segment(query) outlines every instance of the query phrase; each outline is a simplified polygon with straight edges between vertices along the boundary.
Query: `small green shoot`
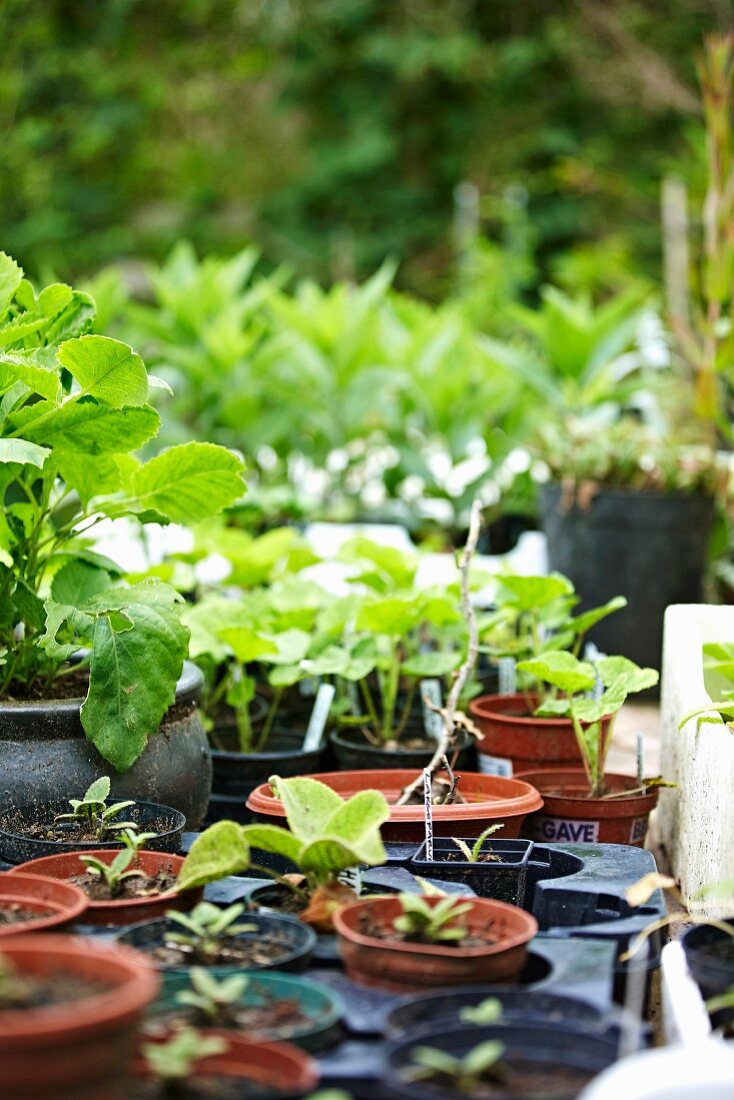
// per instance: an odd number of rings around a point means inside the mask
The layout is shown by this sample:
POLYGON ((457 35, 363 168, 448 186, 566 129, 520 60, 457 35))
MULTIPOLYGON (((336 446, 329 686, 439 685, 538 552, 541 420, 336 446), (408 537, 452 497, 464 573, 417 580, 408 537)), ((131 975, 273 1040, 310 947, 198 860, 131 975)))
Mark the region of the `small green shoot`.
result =
POLYGON ((244 906, 238 903, 223 909, 209 902, 201 902, 189 913, 183 913, 173 910, 167 911, 166 917, 186 931, 180 932, 174 931, 166 932, 165 939, 166 943, 181 947, 191 954, 191 958, 206 965, 218 956, 223 941, 244 932, 254 931, 257 927, 250 923, 236 924, 237 920, 244 911, 244 906))
POLYGON ((73 812, 56 815, 54 823, 68 821, 92 832, 101 840, 105 838, 106 834, 114 830, 130 829, 134 831, 137 827, 135 822, 115 820, 122 811, 136 804, 132 799, 107 806, 106 801, 109 795, 111 783, 109 777, 103 776, 90 785, 82 799, 70 799, 69 803, 73 812))
POLYGON ((164 1043, 147 1043, 142 1045, 142 1052, 148 1067, 156 1079, 164 1083, 184 1081, 191 1076, 197 1062, 213 1055, 225 1053, 229 1048, 227 1041, 219 1036, 204 1036, 192 1028, 182 1028, 164 1043))
POLYGON ((156 838, 159 834, 155 832, 148 832, 138 833, 135 829, 127 826, 122 831, 115 839, 119 841, 136 856, 146 846, 148 842, 156 838))
POLYGON ((475 1025, 486 1025, 495 1023, 501 1020, 502 1016, 502 1004, 500 1000, 496 998, 486 998, 478 1004, 474 1006, 468 1006, 462 1009, 459 1014, 461 1021, 475 1025))
POLYGON ((88 875, 96 876, 106 883, 112 898, 119 896, 125 882, 133 878, 145 878, 145 873, 139 869, 127 870, 134 858, 134 852, 129 849, 124 849, 116 855, 110 865, 93 856, 80 856, 81 861, 85 866, 88 875))
POLYGON ((416 1081, 437 1078, 443 1083, 449 1084, 459 1092, 470 1093, 488 1082, 502 1081, 504 1074, 500 1061, 505 1049, 504 1044, 497 1040, 488 1040, 479 1044, 460 1058, 432 1047, 422 1046, 411 1049, 411 1056, 413 1063, 406 1072, 407 1080, 416 1081))
POLYGON ((468 929, 457 921, 471 910, 471 904, 449 896, 443 898, 433 905, 423 896, 411 894, 400 894, 399 899, 403 912, 394 921, 394 928, 405 935, 411 942, 428 943, 458 943, 466 937, 468 929))
POLYGON ((498 831, 504 828, 504 823, 495 823, 483 831, 471 848, 463 839, 456 838, 452 838, 453 842, 460 850, 468 862, 475 863, 482 861, 495 861, 500 858, 490 850, 482 854, 482 847, 486 839, 498 831))
POLYGON ((212 977, 203 967, 193 967, 190 972, 191 989, 178 992, 174 998, 178 1004, 192 1008, 204 1018, 207 1026, 226 1026, 233 1006, 239 1003, 249 983, 248 975, 236 974, 219 981, 212 977))

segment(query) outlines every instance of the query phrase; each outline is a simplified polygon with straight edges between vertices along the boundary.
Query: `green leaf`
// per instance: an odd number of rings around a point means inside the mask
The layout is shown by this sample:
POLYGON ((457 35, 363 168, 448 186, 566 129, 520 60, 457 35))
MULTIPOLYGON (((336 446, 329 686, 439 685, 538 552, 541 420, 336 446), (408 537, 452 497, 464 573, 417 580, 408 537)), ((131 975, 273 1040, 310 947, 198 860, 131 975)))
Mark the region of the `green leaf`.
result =
POLYGON ((590 663, 582 662, 566 651, 549 651, 538 657, 519 662, 517 666, 518 672, 526 673, 569 694, 591 691, 596 683, 596 671, 590 663))
POLYGON ((104 802, 109 795, 111 787, 111 782, 110 778, 106 776, 102 776, 91 784, 84 795, 83 802, 104 802))
POLYGON ((510 595, 502 597, 501 603, 510 605, 521 613, 543 608, 563 596, 573 595, 575 589, 568 579, 556 573, 545 576, 526 576, 504 575, 498 578, 502 590, 510 595))
POLYGON ((6 311, 23 277, 23 271, 15 261, 3 251, 0 251, 0 311, 6 311))
POLYGON ((624 690, 626 694, 632 694, 656 686, 659 680, 659 673, 653 668, 641 668, 625 657, 616 656, 601 658, 597 663, 597 669, 600 677, 605 686, 624 690))
POLYGON ((60 381, 56 372, 34 362, 30 356, 25 356, 20 353, 5 353, 0 356, 0 389, 5 390, 11 384, 19 380, 33 392, 49 400, 57 400, 60 389, 60 381))
POLYGON ((254 630, 246 627, 231 627, 218 631, 218 637, 230 647, 239 663, 244 664, 257 660, 277 652, 275 644, 254 630))
POLYGON ((354 682, 364 679, 376 666, 376 656, 354 657, 348 650, 334 646, 329 646, 318 657, 304 661, 303 665, 309 675, 318 676, 335 675, 347 680, 354 682))
POLYGON ((505 1047, 501 1041, 495 1040, 487 1040, 480 1043, 467 1053, 462 1060, 462 1071, 471 1076, 480 1076, 497 1063, 503 1055, 505 1047))
POLYGON ((121 487, 121 473, 115 455, 111 454, 96 455, 94 461, 90 461, 89 456, 81 452, 62 450, 55 455, 60 476, 69 487, 75 489, 85 509, 92 499, 116 493, 121 487))
POLYGON ((23 439, 0 439, 0 463, 15 463, 25 465, 33 465, 39 468, 43 467, 51 451, 48 447, 38 445, 23 439))
POLYGON ((170 448, 138 468, 131 476, 131 490, 138 507, 152 509, 165 515, 173 522, 189 523, 217 513, 237 500, 244 491, 244 466, 240 458, 225 448, 213 444, 193 442, 170 448))
POLYGON ((70 605, 60 604, 48 599, 45 604, 46 619, 45 632, 38 642, 39 646, 54 660, 61 662, 66 660, 79 649, 80 641, 88 641, 94 629, 94 617, 70 605), (58 633, 64 626, 70 630, 72 640, 63 644, 58 641, 58 633))
POLYGON ((45 613, 44 604, 33 590, 22 578, 18 578, 13 595, 13 603, 20 619, 31 626, 37 631, 43 630, 45 625, 45 613))
POLYGON ((380 836, 379 829, 390 817, 390 808, 384 796, 380 792, 372 790, 363 790, 343 802, 326 824, 326 833, 348 843, 361 862, 371 865, 379 865, 385 861, 386 855, 380 836))
POLYGON ((416 654, 401 664, 401 673, 407 676, 424 677, 438 677, 443 676, 456 668, 460 662, 461 658, 460 654, 448 652, 441 653, 437 652, 416 654))
POLYGON ((95 455, 110 453, 126 453, 141 446, 156 434, 160 426, 160 417, 152 407, 144 405, 115 408, 88 400, 74 400, 66 402, 50 412, 35 425, 31 422, 23 430, 23 434, 27 439, 37 440, 61 449, 95 455))
POLYGON ((93 639, 89 693, 81 709, 82 724, 87 735, 103 757, 119 771, 126 771, 138 758, 175 698, 175 690, 188 646, 188 632, 181 622, 178 607, 181 597, 165 584, 142 584, 126 588, 115 588, 91 597, 85 610, 97 613, 93 639), (115 630, 115 620, 108 612, 122 611, 133 624, 131 629, 115 630))
POLYGON ((305 842, 324 835, 331 817, 343 805, 343 801, 339 795, 326 785, 314 779, 303 777, 283 779, 274 775, 269 781, 275 795, 281 800, 291 832, 305 842))
POLYGON ((257 824, 243 826, 243 834, 251 846, 266 852, 278 854, 299 865, 299 858, 304 844, 292 833, 280 826, 256 823, 257 824))
POLYGON ((214 823, 194 841, 177 878, 177 889, 184 890, 204 885, 230 875, 238 874, 250 867, 250 847, 245 835, 245 830, 235 822, 225 820, 214 823))
POLYGON ((52 599, 58 603, 78 607, 84 604, 92 596, 109 588, 111 582, 110 575, 104 570, 82 560, 71 560, 66 564, 55 574, 51 588, 52 599))
POLYGON ((144 405, 148 398, 148 384, 146 371, 143 361, 127 344, 101 335, 86 335, 65 341, 58 349, 57 356, 60 363, 67 369, 80 385, 82 395, 89 395, 106 404, 115 407, 144 405))
POLYGON ((576 636, 584 634, 589 631, 592 627, 609 615, 627 606, 626 597, 618 596, 613 598, 603 605, 583 613, 572 619, 568 625, 576 636))
POLYGON ((298 629, 290 629, 270 636, 275 648, 265 659, 265 663, 274 664, 291 665, 299 663, 306 656, 311 640, 311 634, 298 629))
POLYGON ((420 610, 413 595, 403 597, 395 595, 365 600, 358 610, 355 624, 357 629, 379 634, 405 636, 418 626, 421 620, 420 610))

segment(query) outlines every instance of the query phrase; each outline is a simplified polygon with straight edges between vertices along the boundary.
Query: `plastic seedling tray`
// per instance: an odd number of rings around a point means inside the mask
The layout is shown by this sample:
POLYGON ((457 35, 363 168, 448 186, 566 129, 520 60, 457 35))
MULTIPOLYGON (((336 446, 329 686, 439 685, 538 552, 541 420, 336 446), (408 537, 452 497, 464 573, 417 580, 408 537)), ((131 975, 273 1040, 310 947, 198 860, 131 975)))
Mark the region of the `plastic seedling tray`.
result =
MULTIPOLYGON (((425 843, 418 849, 410 863, 410 870, 424 877, 429 877, 448 883, 461 883, 472 888, 476 895, 522 906, 525 898, 526 879, 529 859, 533 848, 533 842, 526 840, 496 840, 490 836, 484 843, 481 850, 484 855, 493 855, 496 859, 482 859, 476 862, 469 861, 451 838, 436 837, 433 841, 434 858, 428 861, 425 843)), ((475 841, 468 839, 464 841, 471 850, 475 841)))

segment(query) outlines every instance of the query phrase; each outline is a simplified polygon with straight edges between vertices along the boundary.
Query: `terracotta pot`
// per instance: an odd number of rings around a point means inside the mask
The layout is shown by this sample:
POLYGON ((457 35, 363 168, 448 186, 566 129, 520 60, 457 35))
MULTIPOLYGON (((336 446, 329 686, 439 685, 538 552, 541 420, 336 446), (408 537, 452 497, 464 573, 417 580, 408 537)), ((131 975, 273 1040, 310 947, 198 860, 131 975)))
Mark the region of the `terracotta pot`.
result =
MULTIPOLYGON (((151 897, 105 901, 89 901, 84 920, 86 924, 125 925, 164 916, 167 909, 190 910, 203 896, 203 887, 179 893, 175 888, 151 897)), ((13 876, 19 873, 40 875, 65 881, 85 872, 86 868, 80 858, 86 854, 109 863, 119 854, 119 850, 96 849, 86 852, 63 853, 30 861, 8 871, 7 876, 13 876)), ((170 866, 177 875, 184 862, 184 857, 158 852, 142 851, 139 855, 139 866, 148 874, 170 866)))
POLYGON ((24 1010, 0 1011, 0 1063, 2 1067, 2 1094, 15 1100, 121 1100, 125 1095, 126 1073, 135 1049, 137 1026, 145 1006, 155 999, 160 981, 136 951, 65 935, 31 934, 6 938, 3 942, 2 955, 23 974, 42 976, 51 971, 105 983, 109 987, 70 1003, 24 1010))
MULTIPOLYGON (((319 1072, 317 1063, 299 1048, 289 1043, 281 1042, 258 1042, 247 1040, 231 1030, 206 1028, 199 1031, 202 1037, 219 1037, 228 1044, 228 1049, 220 1054, 208 1056, 197 1061, 189 1079, 190 1084, 210 1076, 224 1076, 256 1083, 262 1089, 271 1089, 279 1095, 298 1097, 310 1092, 318 1086, 319 1072)), ((136 1073, 143 1077, 148 1076, 144 1061, 140 1057, 135 1064, 136 1073)), ((143 1042, 163 1043, 169 1036, 144 1039, 143 1042)))
MULTIPOLYGON (((442 836, 478 837, 493 821, 502 821, 505 825, 502 834, 503 840, 518 837, 526 815, 542 807, 542 799, 536 790, 525 782, 474 773, 462 773, 459 790, 466 801, 460 804, 434 806, 433 811, 434 835, 442 836)), ((371 770, 317 774, 311 777, 324 783, 346 799, 359 791, 369 789, 381 791, 389 802, 395 802, 404 788, 417 776, 415 770, 371 770)), ((425 838, 424 813, 422 805, 392 806, 390 819, 381 829, 385 842, 420 842, 425 838)), ((282 824, 285 815, 282 804, 274 795, 269 784, 262 784, 253 791, 246 806, 262 819, 282 824)))
MULTIPOLYGON (((378 928, 391 929, 394 919, 403 912, 398 897, 377 897, 361 900, 337 912, 333 919, 339 937, 340 949, 348 977, 363 984, 397 992, 421 991, 428 987, 448 987, 468 984, 512 981, 517 978, 525 962, 528 944, 539 930, 536 920, 522 909, 489 899, 468 899, 472 910, 463 918, 470 932, 476 935, 491 935, 497 941, 482 947, 465 948, 452 946, 406 943, 367 935, 360 931, 361 921, 367 914, 378 928)), ((428 903, 435 906, 442 898, 427 897, 428 903)))
MULTIPOLYGON (((658 790, 654 789, 647 793, 609 799, 589 798, 585 772, 581 769, 556 769, 523 772, 521 777, 540 791, 544 801, 543 813, 533 813, 525 822, 524 833, 529 839, 542 842, 556 841, 570 843, 616 843, 643 847, 646 835, 649 815, 657 804, 658 790)), ((610 791, 634 790, 638 785, 635 778, 608 772, 605 776, 605 782, 610 791)))
MULTIPOLYGON (((567 718, 539 718, 532 715, 533 698, 520 694, 510 695, 483 695, 470 702, 469 709, 471 716, 483 734, 482 740, 478 741, 479 769, 482 773, 509 776, 518 775, 531 768, 550 767, 567 764, 580 765, 582 761, 571 720, 567 718)), ((609 736, 611 721, 610 716, 602 721, 604 740, 609 736)))
POLYGON ((83 890, 69 883, 36 875, 21 873, 13 875, 0 875, 0 907, 7 903, 19 904, 25 909, 39 914, 26 921, 0 925, 0 936, 16 935, 28 931, 41 931, 66 925, 80 918, 87 908, 89 900, 83 890))

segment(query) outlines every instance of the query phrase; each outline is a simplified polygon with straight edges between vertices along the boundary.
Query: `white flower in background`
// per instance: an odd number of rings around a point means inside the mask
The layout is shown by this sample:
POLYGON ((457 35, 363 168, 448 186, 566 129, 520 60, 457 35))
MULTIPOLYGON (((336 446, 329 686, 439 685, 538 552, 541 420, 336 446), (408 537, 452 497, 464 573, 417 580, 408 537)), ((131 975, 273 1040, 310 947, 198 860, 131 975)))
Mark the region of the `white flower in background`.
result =
POLYGON ((278 456, 275 450, 267 444, 263 444, 256 449, 255 454, 255 458, 258 466, 262 469, 268 471, 274 470, 278 464, 278 456))
POLYGON ((233 567, 231 562, 223 556, 217 553, 212 553, 194 565, 194 575, 197 582, 206 585, 214 585, 224 580, 231 574, 233 567))
POLYGON ((404 500, 409 503, 414 503, 420 499, 425 489, 425 483, 424 479, 417 475, 409 475, 397 486, 397 494, 404 500))
POLYGON ((372 479, 364 487, 360 495, 361 502, 366 508, 371 509, 377 508, 383 504, 386 499, 386 490, 383 481, 378 479, 372 479))
POLYGON ((347 448, 337 448, 329 453, 326 460, 326 469, 331 473, 340 473, 348 468, 350 458, 347 448))

